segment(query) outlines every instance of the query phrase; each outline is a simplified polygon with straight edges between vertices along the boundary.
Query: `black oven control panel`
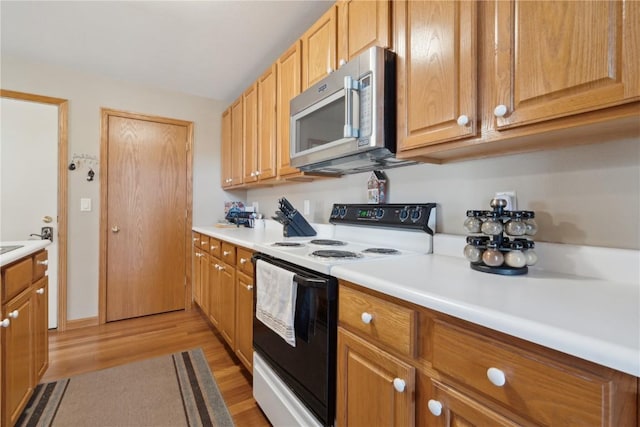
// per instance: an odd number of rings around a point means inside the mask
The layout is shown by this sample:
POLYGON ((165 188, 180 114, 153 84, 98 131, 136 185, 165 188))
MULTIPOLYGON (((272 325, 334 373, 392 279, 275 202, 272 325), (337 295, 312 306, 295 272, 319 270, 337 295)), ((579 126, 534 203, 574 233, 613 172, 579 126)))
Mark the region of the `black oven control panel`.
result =
POLYGON ((330 216, 329 222, 335 224, 361 225, 386 227, 391 228, 406 228, 419 229, 433 235, 435 229, 435 215, 436 203, 412 203, 410 204, 381 204, 377 205, 367 204, 334 204, 330 216))

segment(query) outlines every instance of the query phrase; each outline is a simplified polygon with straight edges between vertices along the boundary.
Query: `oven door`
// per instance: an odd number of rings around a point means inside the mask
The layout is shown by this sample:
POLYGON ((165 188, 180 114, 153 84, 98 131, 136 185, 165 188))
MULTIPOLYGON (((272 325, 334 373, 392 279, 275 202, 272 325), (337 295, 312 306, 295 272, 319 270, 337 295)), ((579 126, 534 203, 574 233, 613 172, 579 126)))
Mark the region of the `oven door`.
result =
MULTIPOLYGON (((294 281, 297 287, 297 292, 294 325, 297 346, 293 347, 254 316, 253 323, 253 341, 254 349, 268 364, 280 378, 326 427, 334 424, 335 414, 336 360, 337 326, 337 280, 333 277, 310 271, 280 260, 258 253, 253 256, 254 266, 260 260, 295 273, 294 281)), ((254 300, 257 294, 257 288, 262 284, 255 282, 254 300)))

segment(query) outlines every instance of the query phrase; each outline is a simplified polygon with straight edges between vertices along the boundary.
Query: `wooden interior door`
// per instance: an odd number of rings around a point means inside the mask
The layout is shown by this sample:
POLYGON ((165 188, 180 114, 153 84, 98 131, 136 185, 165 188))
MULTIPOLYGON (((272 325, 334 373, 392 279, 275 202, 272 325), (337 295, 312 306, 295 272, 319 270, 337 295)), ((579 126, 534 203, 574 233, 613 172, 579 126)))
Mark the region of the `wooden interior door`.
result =
POLYGON ((191 199, 190 170, 190 143, 192 124, 188 122, 108 111, 103 111, 103 153, 103 172, 106 176, 106 186, 103 190, 102 226, 105 245, 102 256, 107 256, 102 262, 104 273, 106 322, 181 309, 185 309, 189 263, 186 258, 190 252, 190 208, 191 199))

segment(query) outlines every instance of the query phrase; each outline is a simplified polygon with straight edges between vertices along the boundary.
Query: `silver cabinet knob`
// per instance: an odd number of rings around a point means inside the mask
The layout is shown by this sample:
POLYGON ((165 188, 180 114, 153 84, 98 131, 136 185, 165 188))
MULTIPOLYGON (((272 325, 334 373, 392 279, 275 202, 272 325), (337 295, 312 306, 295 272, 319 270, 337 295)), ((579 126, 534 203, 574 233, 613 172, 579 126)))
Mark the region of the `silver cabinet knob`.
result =
POLYGON ((227 256, 232 253, 229 251, 223 251, 223 256, 227 256))
POLYGON ((401 393, 405 391, 406 387, 406 384, 404 380, 400 378, 395 378, 393 381, 393 385, 396 391, 401 393))
POLYGON ((11 312, 8 315, 9 317, 14 319, 19 317, 19 311, 17 310, 15 310, 11 312))
POLYGON ((111 230, 114 233, 118 233, 120 230, 120 228, 116 225, 112 227, 111 230))
POLYGON ((247 259, 243 258, 240 259, 240 264, 245 264, 247 261, 247 259))
POLYGON ((35 263, 38 265, 40 265, 47 266, 48 264, 48 260, 39 260, 35 263))
POLYGON ((7 317, 0 322, 0 326, 5 328, 9 327, 10 323, 10 321, 7 317))
POLYGON ((41 289, 36 290, 36 293, 40 295, 44 294, 44 288, 39 288, 41 289))

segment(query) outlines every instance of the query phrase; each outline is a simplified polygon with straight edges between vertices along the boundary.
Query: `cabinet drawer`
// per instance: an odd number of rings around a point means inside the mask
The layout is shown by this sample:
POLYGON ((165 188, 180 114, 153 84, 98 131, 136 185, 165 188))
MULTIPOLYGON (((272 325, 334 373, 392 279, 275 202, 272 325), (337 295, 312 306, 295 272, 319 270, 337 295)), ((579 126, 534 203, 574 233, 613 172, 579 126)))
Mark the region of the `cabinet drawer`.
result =
POLYGON ((200 234, 200 245, 199 247, 204 251, 208 253, 209 253, 209 236, 202 234, 200 234))
POLYGON ((371 338, 403 355, 410 357, 415 357, 416 327, 416 312, 411 309, 364 293, 342 285, 339 291, 339 320, 340 324, 371 338), (367 315, 372 316, 367 324, 367 315))
POLYGON ((209 237, 209 253, 214 256, 218 258, 221 258, 221 251, 222 242, 219 240, 212 237, 209 237))
POLYGON ((601 425, 602 421, 611 417, 612 402, 614 389, 611 381, 576 369, 474 333, 468 332, 436 320, 433 330, 433 367, 455 381, 478 391, 488 397, 500 402, 521 415, 543 425, 601 425), (490 369, 499 376, 498 370, 504 374, 505 381, 502 386, 494 385, 489 378, 490 369))
POLYGON ((231 265, 235 266, 236 262, 236 247, 233 245, 226 242, 222 242, 222 247, 221 260, 231 265))
POLYGON ((193 244, 195 247, 199 248, 201 247, 200 240, 200 233, 194 232, 192 232, 192 238, 193 244))
POLYGON ((3 302, 6 302, 30 286, 32 281, 33 267, 33 261, 31 256, 5 269, 3 273, 3 280, 4 284, 3 295, 3 302))
POLYGON ((237 268, 244 273, 253 278, 253 264, 251 261, 251 257, 253 252, 247 249, 238 247, 237 250, 237 264, 238 262, 237 268))
POLYGON ((42 251, 34 255, 33 260, 34 258, 33 269, 33 282, 45 276, 48 266, 48 255, 47 251, 42 251))

